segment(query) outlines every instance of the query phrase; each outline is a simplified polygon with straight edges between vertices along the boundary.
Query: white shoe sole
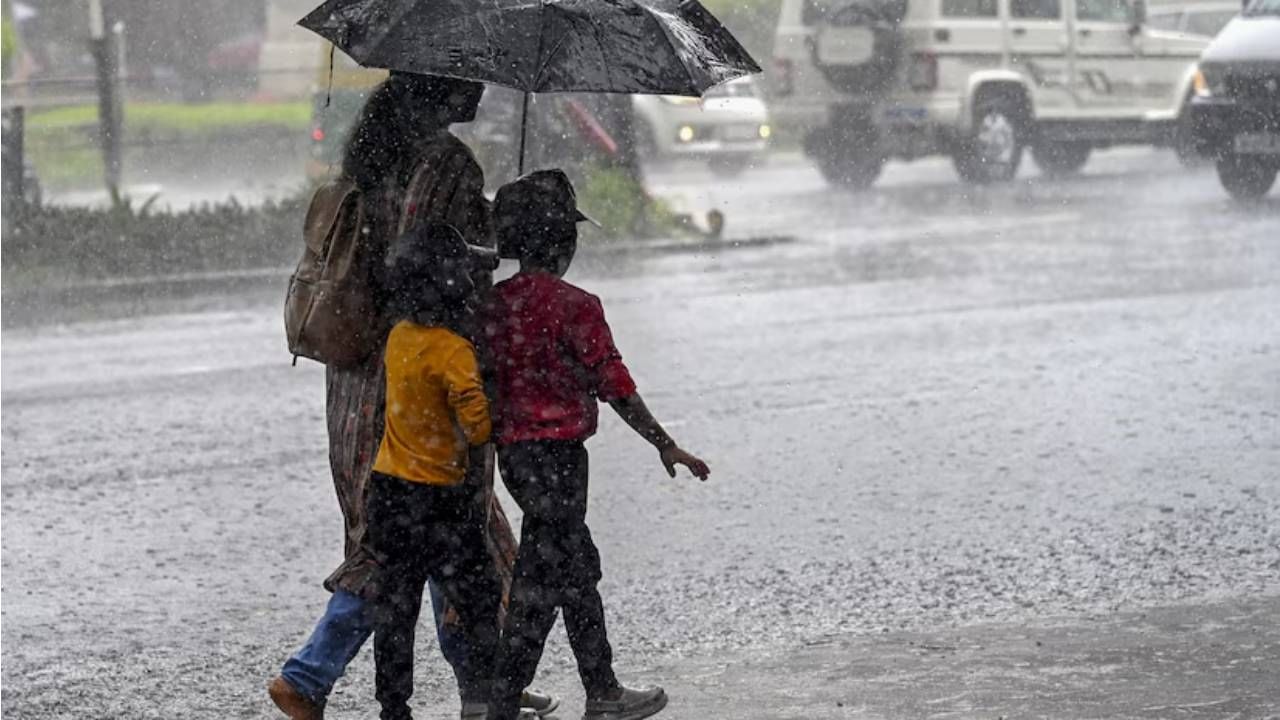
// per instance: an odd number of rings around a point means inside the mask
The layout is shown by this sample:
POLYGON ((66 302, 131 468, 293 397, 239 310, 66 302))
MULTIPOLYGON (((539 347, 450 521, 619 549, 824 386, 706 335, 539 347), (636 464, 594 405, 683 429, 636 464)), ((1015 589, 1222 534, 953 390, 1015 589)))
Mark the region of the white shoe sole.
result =
POLYGON ((522 708, 522 712, 532 712, 536 717, 541 718, 546 717, 554 713, 559 708, 560 702, 558 698, 553 697, 550 704, 546 708, 539 710, 533 710, 529 708, 522 708))
POLYGON ((584 713, 583 720, 641 720, 661 712, 668 704, 668 697, 664 692, 652 702, 642 707, 623 711, 613 712, 584 713))

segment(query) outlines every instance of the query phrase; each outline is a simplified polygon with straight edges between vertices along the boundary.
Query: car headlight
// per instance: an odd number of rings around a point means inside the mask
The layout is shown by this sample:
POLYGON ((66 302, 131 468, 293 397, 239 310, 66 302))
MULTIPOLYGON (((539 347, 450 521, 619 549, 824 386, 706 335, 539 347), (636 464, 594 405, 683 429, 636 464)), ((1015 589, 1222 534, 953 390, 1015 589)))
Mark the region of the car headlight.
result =
POLYGON ((1192 85, 1195 95, 1199 97, 1208 97, 1212 95, 1208 82, 1202 69, 1197 69, 1193 77, 1192 85))
POLYGON ((1197 97, 1207 98, 1224 94, 1223 76, 1219 69, 1212 66, 1199 66, 1193 76, 1192 85, 1193 91, 1197 97))
POLYGON ((677 134, 678 139, 682 142, 688 143, 694 140, 696 136, 696 131, 691 125, 684 125, 679 128, 677 134))

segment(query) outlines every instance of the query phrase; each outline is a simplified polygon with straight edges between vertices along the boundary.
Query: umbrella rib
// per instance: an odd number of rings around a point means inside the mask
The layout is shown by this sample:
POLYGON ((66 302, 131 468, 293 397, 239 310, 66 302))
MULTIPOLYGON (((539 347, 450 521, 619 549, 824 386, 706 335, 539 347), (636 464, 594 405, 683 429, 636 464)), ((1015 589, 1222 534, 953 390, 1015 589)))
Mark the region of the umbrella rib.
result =
POLYGON ((538 14, 539 24, 539 32, 537 53, 534 60, 535 64, 534 70, 534 74, 525 90, 527 92, 536 91, 544 68, 542 57, 545 39, 546 23, 546 4, 545 0, 539 0, 539 10, 538 14))
MULTIPOLYGON (((669 46, 675 53, 678 59, 680 55, 678 47, 671 35, 665 23, 658 19, 657 13, 674 15, 646 5, 640 5, 644 10, 656 24, 666 40, 669 46)), ((692 70, 684 60, 680 58, 680 65, 688 78, 689 84, 688 86, 691 91, 690 97, 699 97, 703 94, 697 89, 697 83, 692 70)))
MULTIPOLYGON (((561 37, 553 49, 547 55, 545 59, 540 59, 542 62, 538 69, 537 80, 540 81, 545 71, 555 57, 564 47, 568 40, 567 33, 566 36, 561 37)), ((540 82, 535 82, 535 87, 540 87, 540 82)))
POLYGON ((604 43, 599 34, 599 27, 593 23, 587 23, 592 32, 592 36, 598 47, 606 77, 606 84, 612 87, 613 83, 611 68, 604 43))
MULTIPOLYGON (((556 57, 563 49, 569 41, 570 33, 564 33, 558 40, 556 44, 548 54, 547 52, 545 58, 542 57, 543 53, 540 44, 539 59, 541 63, 538 69, 538 73, 534 87, 540 87, 540 81, 545 71, 556 57)), ((554 5, 547 6, 552 10, 560 10, 569 21, 576 24, 580 21, 580 18, 572 13, 563 10, 554 5)), ((588 27, 594 32, 595 28, 594 24, 587 22, 588 27)), ((608 70, 606 66, 606 74, 608 77, 608 70)))
MULTIPOLYGON (((540 88, 543 75, 552 62, 564 48, 570 40, 570 32, 562 34, 550 52, 544 53, 540 42, 539 58, 540 64, 534 86, 540 88)), ((580 17, 553 4, 548 4, 547 9, 551 11, 558 11, 572 23, 579 23, 580 17)), ((594 25, 588 22, 588 26, 594 30, 594 25)))
POLYGON ((382 44, 398 25, 400 21, 412 11, 417 6, 418 2, 407 2, 399 6, 399 12, 396 16, 394 22, 388 22, 384 30, 379 36, 376 43, 371 43, 371 50, 368 54, 371 56, 380 49, 382 44))

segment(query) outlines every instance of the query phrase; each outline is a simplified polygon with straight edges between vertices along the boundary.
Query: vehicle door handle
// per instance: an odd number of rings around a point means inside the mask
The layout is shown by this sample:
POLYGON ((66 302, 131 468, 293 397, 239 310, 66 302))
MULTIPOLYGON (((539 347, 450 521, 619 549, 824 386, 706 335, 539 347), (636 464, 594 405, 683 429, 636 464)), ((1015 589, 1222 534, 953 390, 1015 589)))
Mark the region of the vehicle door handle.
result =
POLYGON ((1082 37, 1090 37, 1092 33, 1091 29, 1086 28, 1082 28, 1078 30, 1078 34, 1082 37))
POLYGON ((1027 29, 1023 27, 1014 27, 1011 31, 1014 36, 1025 36, 1027 33, 1027 29))

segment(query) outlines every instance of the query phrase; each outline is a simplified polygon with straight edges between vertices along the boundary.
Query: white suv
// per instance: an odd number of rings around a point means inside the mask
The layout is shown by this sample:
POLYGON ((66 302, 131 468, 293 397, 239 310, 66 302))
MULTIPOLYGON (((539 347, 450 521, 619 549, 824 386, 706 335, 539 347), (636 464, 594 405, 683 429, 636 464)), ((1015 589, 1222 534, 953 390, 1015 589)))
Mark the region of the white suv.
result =
POLYGON ((783 0, 775 46, 772 115, 777 126, 804 133, 805 148, 830 182, 855 187, 869 187, 888 158, 911 159, 934 154, 950 155, 961 178, 974 182, 1006 181, 1015 176, 1025 147, 1030 149, 1040 169, 1053 175, 1074 172, 1084 165, 1092 149, 1120 144, 1175 144, 1185 133, 1184 113, 1196 60, 1208 39, 1146 27, 1144 0, 783 0))

